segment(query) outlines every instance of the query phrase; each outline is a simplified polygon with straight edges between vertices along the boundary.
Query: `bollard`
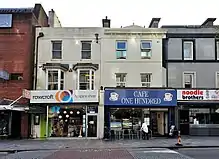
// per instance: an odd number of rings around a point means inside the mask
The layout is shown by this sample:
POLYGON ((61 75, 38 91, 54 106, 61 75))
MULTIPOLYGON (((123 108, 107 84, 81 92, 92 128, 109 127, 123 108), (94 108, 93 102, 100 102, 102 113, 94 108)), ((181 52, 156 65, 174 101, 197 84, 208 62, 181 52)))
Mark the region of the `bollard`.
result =
POLYGON ((178 131, 177 143, 174 145, 179 146, 183 146, 182 143, 180 131, 178 131))

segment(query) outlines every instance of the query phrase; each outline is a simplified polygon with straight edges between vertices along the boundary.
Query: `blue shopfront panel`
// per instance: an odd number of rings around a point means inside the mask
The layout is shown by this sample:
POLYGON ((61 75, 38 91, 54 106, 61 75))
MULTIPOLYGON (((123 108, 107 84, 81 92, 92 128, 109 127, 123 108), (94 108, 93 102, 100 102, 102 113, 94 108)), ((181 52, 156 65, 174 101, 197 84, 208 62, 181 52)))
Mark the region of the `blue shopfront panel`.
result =
POLYGON ((109 106, 126 106, 133 107, 131 106, 138 107, 143 107, 158 106, 162 106, 166 107, 171 106, 176 106, 177 104, 177 94, 176 90, 170 89, 154 90, 144 89, 139 90, 129 89, 107 89, 105 90, 104 105, 109 106))

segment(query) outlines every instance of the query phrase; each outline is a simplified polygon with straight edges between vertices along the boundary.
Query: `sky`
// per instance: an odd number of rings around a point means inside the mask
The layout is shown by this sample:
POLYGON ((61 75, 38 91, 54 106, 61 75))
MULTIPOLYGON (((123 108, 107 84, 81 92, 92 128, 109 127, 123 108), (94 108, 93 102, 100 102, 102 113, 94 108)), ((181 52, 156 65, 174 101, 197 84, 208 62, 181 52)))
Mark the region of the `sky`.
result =
POLYGON ((217 0, 0 0, 1 2, 0 8, 10 8, 29 7, 33 7, 35 3, 41 3, 48 14, 48 10, 54 9, 60 20, 63 27, 102 27, 102 19, 108 16, 109 19, 111 19, 111 27, 118 27, 131 25, 133 24, 148 27, 152 18, 157 17, 161 18, 160 25, 200 25, 208 18, 218 18, 215 22, 215 24, 219 24, 219 1, 217 0))

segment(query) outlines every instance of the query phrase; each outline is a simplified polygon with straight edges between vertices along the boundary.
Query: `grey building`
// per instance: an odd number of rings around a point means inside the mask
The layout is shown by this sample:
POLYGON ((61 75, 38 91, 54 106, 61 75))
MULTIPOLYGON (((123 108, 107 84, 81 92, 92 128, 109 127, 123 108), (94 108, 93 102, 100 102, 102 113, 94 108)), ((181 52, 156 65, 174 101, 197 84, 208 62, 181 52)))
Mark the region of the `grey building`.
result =
POLYGON ((219 55, 219 42, 216 37, 217 33, 217 28, 214 24, 215 18, 208 18, 202 25, 186 26, 161 26, 169 31, 167 33, 167 38, 163 42, 164 46, 164 50, 163 54, 165 57, 165 64, 167 69, 166 74, 167 80, 167 86, 169 87, 178 88, 177 93, 178 107, 176 108, 175 119, 175 123, 180 130, 181 130, 183 134, 200 135, 215 135, 219 134, 219 133, 212 130, 208 127, 215 127, 218 122, 215 117, 219 113, 216 113, 217 109, 216 102, 212 102, 210 98, 206 99, 211 89, 210 93, 216 90, 213 89, 219 87, 219 73, 219 65, 218 61, 219 55), (202 126, 206 127, 200 131, 200 127, 204 127, 202 126), (211 104, 209 107, 209 102, 211 104))

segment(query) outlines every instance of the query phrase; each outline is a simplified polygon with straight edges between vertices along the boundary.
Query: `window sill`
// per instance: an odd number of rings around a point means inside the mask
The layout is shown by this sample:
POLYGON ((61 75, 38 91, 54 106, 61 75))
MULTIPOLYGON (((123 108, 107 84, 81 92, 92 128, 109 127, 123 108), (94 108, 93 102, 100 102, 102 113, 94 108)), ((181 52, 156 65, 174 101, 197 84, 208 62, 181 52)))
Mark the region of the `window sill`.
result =
POLYGON ((51 61, 62 61, 64 59, 51 59, 51 61))
POLYGON ((151 57, 141 57, 141 59, 151 59, 151 57))
POLYGON ((117 57, 119 58, 115 58, 121 60, 126 60, 126 57, 117 57))
POLYGON ((195 59, 191 58, 184 58, 183 60, 193 61, 195 59))
POLYGON ((79 59, 82 61, 88 61, 93 60, 91 58, 89 59, 79 59))

